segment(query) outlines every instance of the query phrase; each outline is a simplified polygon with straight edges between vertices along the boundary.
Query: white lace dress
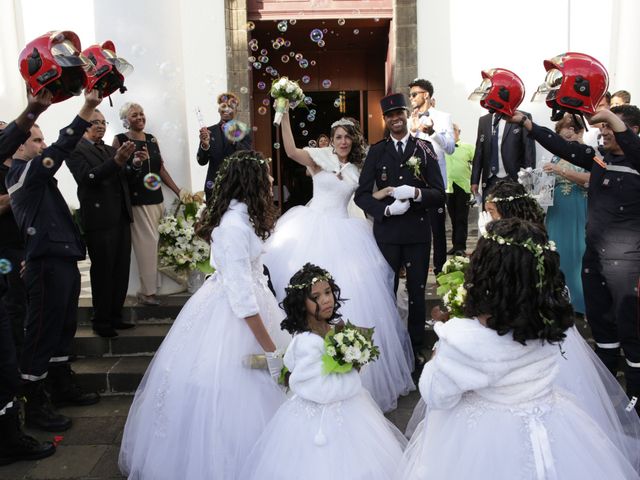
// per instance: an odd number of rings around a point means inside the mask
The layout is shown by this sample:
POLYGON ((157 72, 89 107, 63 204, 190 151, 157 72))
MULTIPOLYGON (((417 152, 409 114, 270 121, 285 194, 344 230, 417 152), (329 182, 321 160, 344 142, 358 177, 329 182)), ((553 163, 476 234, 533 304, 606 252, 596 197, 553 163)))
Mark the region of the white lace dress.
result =
POLYGON ((401 433, 383 415, 366 390, 362 388, 361 379, 357 372, 324 375, 322 371, 323 339, 314 333, 302 333, 295 336, 286 353, 284 363, 291 372, 289 383, 294 396, 280 408, 248 456, 241 476, 242 480, 338 480, 391 480, 401 459, 406 440, 401 433))
POLYGON ((414 361, 409 335, 398 314, 393 289, 393 272, 379 250, 374 238, 371 225, 363 218, 349 218, 348 204, 358 184, 359 171, 350 163, 342 169, 339 177, 335 174, 341 167, 336 155, 327 147, 306 149, 322 170, 313 175, 314 196, 309 206, 294 207, 279 219, 274 232, 267 242, 263 259, 269 269, 278 300, 283 300, 284 290, 292 275, 306 263, 311 262, 329 271, 341 289, 342 297, 348 299, 341 309, 344 319, 365 327, 375 327, 374 340, 382 352, 379 360, 364 368, 361 373, 363 384, 384 412, 396 408, 398 397, 415 389, 411 376, 414 361))
POLYGON ((287 397, 265 371, 246 368, 242 363, 244 356, 263 352, 244 319, 259 312, 270 333, 277 334, 276 343, 286 342, 278 328, 283 315, 267 286, 260 257, 263 244, 251 228, 246 204, 233 201, 220 224, 212 233, 212 264, 217 270, 185 305, 151 363, 137 392, 129 413, 122 442, 119 461, 121 471, 132 480, 240 480, 239 472, 247 454, 273 415, 287 397))
POLYGON ((555 386, 561 355, 558 346, 528 340, 526 347, 514 341, 510 335, 499 336, 496 332, 481 325, 477 320, 454 318, 445 324, 437 323, 435 329, 440 339, 435 358, 426 364, 419 383, 420 392, 428 407, 425 420, 419 424, 407 448, 397 476, 397 480, 445 480, 456 479, 497 480, 559 480, 566 479, 597 480, 610 479, 623 480, 639 478, 632 465, 600 428, 575 402, 572 396, 555 386))

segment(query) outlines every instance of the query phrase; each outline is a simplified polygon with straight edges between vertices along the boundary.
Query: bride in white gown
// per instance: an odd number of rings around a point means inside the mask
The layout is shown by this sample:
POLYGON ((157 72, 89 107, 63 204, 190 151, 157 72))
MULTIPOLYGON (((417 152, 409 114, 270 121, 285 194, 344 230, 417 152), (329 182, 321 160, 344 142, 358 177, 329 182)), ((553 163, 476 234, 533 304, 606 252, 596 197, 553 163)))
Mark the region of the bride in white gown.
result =
POLYGON ((261 260, 263 244, 260 237, 267 235, 275 217, 272 203, 267 162, 256 152, 237 152, 225 160, 218 177, 225 187, 214 190, 215 198, 205 213, 201 232, 212 238, 211 263, 217 270, 184 306, 149 367, 137 391, 127 419, 119 459, 120 470, 132 480, 240 480, 239 472, 247 454, 271 418, 287 397, 265 370, 246 369, 242 361, 248 355, 274 351, 276 347, 285 347, 290 337, 279 329, 283 314, 268 287, 261 260))
MULTIPOLYGON (((363 384, 383 411, 390 411, 396 407, 398 396, 407 394, 415 388, 411 375, 414 363, 409 336, 399 317, 393 291, 393 272, 379 250, 374 238, 370 224, 362 218, 349 218, 348 205, 358 184, 359 168, 364 159, 364 142, 358 126, 352 120, 342 119, 332 124, 331 135, 332 147, 299 149, 295 146, 288 113, 284 114, 282 121, 283 143, 288 156, 308 168, 313 180, 313 198, 308 207, 294 207, 279 219, 274 232, 267 243, 263 260, 269 269, 278 300, 283 299, 288 281, 305 263, 310 262, 330 271, 341 287, 346 302, 342 308, 343 318, 357 319, 359 326, 375 327, 374 340, 382 352, 379 360, 363 369, 361 373, 363 384)), ((381 198, 391 192, 376 192, 381 198)))

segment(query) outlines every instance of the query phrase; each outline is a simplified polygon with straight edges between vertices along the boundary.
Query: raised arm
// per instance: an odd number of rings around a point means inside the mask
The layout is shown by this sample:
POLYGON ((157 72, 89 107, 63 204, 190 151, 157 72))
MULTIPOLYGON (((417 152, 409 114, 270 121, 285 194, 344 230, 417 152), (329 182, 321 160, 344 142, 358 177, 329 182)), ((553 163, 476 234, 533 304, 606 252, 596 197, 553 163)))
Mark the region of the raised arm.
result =
POLYGON ((288 107, 283 116, 281 124, 282 138, 283 143, 287 156, 296 162, 308 168, 315 173, 319 168, 313 161, 309 153, 302 149, 296 147, 290 123, 289 109, 288 111, 288 107))

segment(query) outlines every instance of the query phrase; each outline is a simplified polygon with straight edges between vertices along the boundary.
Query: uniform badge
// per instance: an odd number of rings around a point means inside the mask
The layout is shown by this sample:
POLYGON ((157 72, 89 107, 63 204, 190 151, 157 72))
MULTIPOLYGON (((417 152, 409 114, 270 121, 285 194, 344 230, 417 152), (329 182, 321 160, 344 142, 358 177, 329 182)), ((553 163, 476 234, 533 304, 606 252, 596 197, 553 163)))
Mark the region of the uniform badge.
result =
POLYGON ((513 128, 513 133, 516 134, 517 134, 521 131, 520 130, 519 128, 515 128, 514 130, 513 128))
POLYGON ((484 134, 481 134, 480 137, 480 142, 484 142, 485 138, 484 134))
POLYGON ((388 168, 385 166, 383 166, 383 169, 381 175, 381 180, 383 181, 387 181, 388 178, 386 169, 388 168))

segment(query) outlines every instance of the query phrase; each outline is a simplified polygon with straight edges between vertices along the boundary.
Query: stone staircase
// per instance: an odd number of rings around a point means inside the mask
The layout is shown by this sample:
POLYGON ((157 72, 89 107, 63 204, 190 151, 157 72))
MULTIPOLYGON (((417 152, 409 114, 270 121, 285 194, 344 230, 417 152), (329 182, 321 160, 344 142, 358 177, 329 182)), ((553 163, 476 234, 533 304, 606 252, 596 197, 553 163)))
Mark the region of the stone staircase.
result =
POLYGON ((124 310, 124 320, 136 324, 136 328, 119 331, 119 336, 112 339, 102 338, 93 333, 90 322, 91 312, 90 299, 81 299, 79 310, 78 328, 74 342, 74 353, 76 358, 72 366, 77 375, 77 381, 84 388, 91 391, 97 391, 104 395, 129 395, 134 394, 154 354, 160 345, 185 302, 189 297, 185 295, 173 295, 162 298, 163 305, 158 307, 137 306, 135 298, 128 298, 124 310))

